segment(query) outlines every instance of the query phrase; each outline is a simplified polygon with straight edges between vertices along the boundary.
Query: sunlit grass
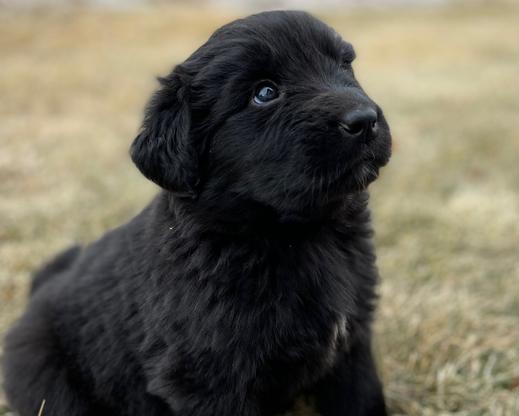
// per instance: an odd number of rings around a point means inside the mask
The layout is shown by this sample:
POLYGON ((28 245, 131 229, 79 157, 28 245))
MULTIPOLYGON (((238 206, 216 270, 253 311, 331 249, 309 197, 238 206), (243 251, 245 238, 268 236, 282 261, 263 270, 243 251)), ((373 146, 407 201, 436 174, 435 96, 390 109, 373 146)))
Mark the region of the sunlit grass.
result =
MULTIPOLYGON (((413 415, 518 415, 519 411, 519 138, 517 126, 519 110, 519 9, 510 6, 469 8, 325 13, 321 15, 355 44, 359 57, 355 69, 368 92, 382 105, 393 128, 395 144, 394 159, 372 191, 380 270, 384 279, 376 329, 376 348, 392 412, 413 415)), ((221 24, 233 17, 232 13, 165 9, 113 14, 97 12, 0 17, 0 329, 2 333, 23 308, 30 271, 56 251, 76 241, 89 241, 138 212, 156 191, 130 163, 126 150, 138 127, 144 102, 154 87, 154 78, 185 57, 221 24)))

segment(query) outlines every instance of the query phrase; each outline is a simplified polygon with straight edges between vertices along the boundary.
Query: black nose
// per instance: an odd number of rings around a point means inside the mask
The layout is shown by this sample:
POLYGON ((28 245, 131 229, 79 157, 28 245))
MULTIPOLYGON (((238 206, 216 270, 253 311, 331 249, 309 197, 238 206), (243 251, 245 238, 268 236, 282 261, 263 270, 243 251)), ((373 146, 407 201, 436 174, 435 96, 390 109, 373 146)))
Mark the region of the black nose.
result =
POLYGON ((341 129, 347 136, 369 140, 376 137, 378 131, 377 118, 378 118, 376 110, 370 107, 357 109, 347 112, 343 117, 339 124, 341 129))

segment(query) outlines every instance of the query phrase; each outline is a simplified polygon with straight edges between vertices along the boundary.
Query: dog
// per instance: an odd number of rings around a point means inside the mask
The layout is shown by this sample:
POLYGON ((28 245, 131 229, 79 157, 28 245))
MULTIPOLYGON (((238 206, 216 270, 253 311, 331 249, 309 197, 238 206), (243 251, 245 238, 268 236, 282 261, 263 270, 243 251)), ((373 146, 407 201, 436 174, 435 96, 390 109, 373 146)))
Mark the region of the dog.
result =
POLYGON ((371 350, 371 324, 376 303, 377 273, 368 205, 368 187, 391 156, 391 134, 381 109, 367 96, 353 75, 354 49, 331 28, 303 11, 272 11, 249 16, 221 27, 198 50, 160 81, 160 87, 149 101, 141 130, 130 148, 131 158, 142 174, 162 188, 153 201, 135 218, 86 247, 71 247, 36 273, 27 310, 6 336, 3 361, 6 396, 12 408, 22 416, 35 416, 45 400, 44 414, 55 416, 143 415, 152 416, 266 416, 289 410, 298 396, 309 397, 322 416, 386 415, 383 391, 371 350))

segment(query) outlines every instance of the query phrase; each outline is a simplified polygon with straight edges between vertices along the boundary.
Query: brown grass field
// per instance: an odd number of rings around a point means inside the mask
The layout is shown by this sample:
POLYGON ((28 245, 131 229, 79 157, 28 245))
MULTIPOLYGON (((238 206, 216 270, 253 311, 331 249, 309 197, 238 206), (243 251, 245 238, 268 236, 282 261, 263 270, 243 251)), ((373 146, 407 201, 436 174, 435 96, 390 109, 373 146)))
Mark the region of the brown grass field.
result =
MULTIPOLYGON (((362 10, 320 14, 357 47, 356 73, 369 93, 382 105, 392 126, 395 140, 394 158, 372 190, 380 269, 383 279, 376 329, 376 349, 392 414, 419 415, 519 415, 519 5, 485 6, 403 10, 362 10)), ((174 63, 182 60, 218 26, 236 15, 232 12, 167 8, 120 12, 92 11, 22 15, 0 14, 0 336, 23 309, 30 273, 46 258, 75 241, 88 242, 137 213, 156 191, 131 164, 126 151, 138 128, 144 103, 155 85, 154 76, 166 73, 174 63)), ((0 415, 8 411, 0 398, 0 415)))

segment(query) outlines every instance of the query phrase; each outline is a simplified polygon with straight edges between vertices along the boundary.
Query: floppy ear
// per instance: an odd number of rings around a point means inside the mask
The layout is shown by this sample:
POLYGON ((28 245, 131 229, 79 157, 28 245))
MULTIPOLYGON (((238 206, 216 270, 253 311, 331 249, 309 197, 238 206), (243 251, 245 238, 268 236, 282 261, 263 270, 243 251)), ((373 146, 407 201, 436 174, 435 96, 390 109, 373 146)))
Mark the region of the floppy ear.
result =
POLYGON ((183 196, 196 197, 196 188, 199 182, 199 159, 193 140, 190 140, 190 129, 191 113, 187 89, 178 75, 174 73, 166 78, 158 79, 162 86, 152 97, 147 107, 143 124, 140 133, 135 139, 130 150, 131 158, 143 175, 163 188, 183 196))

